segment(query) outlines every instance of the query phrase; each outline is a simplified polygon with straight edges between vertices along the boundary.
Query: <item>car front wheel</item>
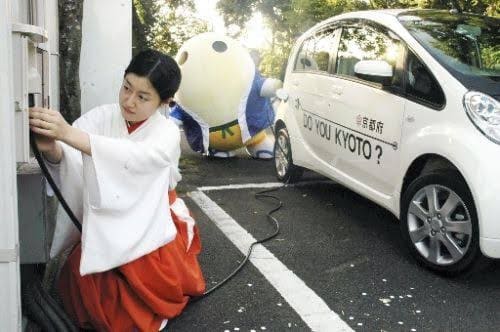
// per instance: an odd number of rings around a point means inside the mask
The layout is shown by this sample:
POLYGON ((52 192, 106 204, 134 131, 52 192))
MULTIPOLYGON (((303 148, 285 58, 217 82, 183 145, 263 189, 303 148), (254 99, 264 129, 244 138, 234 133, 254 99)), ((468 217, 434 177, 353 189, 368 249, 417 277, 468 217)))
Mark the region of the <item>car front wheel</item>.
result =
POLYGON ((290 141, 288 133, 286 129, 282 127, 276 134, 274 149, 274 153, 275 169, 277 177, 280 181, 293 183, 299 180, 303 173, 303 168, 302 168, 293 164, 293 162, 290 141))
POLYGON ((401 209, 401 229, 403 237, 413 256, 421 263, 428 268, 439 273, 450 276, 457 275, 472 268, 482 256, 479 247, 479 234, 477 213, 470 191, 459 173, 452 171, 444 171, 422 175, 413 181, 403 195, 401 209))

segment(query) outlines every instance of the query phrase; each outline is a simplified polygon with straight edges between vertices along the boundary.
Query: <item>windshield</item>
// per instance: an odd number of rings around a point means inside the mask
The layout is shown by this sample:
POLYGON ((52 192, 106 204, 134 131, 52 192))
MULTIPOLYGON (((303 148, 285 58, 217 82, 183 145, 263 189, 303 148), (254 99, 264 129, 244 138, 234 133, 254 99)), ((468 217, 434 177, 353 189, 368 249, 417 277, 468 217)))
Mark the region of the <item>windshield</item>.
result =
POLYGON ((399 20, 416 39, 444 66, 467 87, 481 90, 492 95, 500 95, 500 19, 490 17, 467 14, 454 14, 444 11, 411 11, 399 16, 399 20))

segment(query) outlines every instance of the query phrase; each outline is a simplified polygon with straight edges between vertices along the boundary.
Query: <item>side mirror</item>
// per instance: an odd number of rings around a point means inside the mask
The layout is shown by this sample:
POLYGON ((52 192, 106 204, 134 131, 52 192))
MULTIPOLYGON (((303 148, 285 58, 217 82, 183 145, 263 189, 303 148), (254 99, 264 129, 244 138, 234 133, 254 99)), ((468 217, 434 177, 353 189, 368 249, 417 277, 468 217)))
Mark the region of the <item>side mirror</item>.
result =
POLYGON ((287 92, 283 89, 281 88, 276 91, 276 96, 281 100, 284 102, 286 102, 288 100, 289 96, 287 92))
POLYGON ((385 61, 381 60, 361 60, 354 65, 354 70, 356 77, 369 81, 379 83, 383 85, 390 85, 393 75, 393 70, 391 65, 385 61))

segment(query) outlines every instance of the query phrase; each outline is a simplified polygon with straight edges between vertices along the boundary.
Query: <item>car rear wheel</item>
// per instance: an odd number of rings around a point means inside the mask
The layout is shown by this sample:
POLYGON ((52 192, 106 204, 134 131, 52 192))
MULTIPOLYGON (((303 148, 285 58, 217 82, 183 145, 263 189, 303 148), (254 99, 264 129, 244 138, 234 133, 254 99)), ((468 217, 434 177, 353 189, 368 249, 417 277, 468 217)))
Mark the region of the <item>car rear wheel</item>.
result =
POLYGON ((403 237, 412 255, 424 266, 439 273, 450 276, 457 275, 472 268, 482 256, 479 247, 479 234, 477 213, 470 191, 459 173, 452 171, 441 171, 420 176, 411 183, 402 198, 401 213, 401 229, 403 237))
POLYGON ((293 162, 290 141, 288 133, 286 129, 282 128, 277 132, 275 141, 274 150, 274 157, 276 174, 278 179, 283 182, 288 182, 292 183, 299 180, 303 173, 303 168, 302 168, 293 164, 293 162))

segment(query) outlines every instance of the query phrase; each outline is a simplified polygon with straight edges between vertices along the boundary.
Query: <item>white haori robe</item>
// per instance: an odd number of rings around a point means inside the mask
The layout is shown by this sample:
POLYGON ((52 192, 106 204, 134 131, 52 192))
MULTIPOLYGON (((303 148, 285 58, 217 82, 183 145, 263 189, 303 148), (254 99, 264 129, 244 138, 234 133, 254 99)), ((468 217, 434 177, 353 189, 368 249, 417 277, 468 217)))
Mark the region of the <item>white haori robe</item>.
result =
MULTIPOLYGON (((81 275, 106 271, 134 260, 155 250, 173 240, 177 232, 171 216, 169 204, 168 191, 174 188, 181 177, 177 167, 180 154, 180 135, 178 127, 169 119, 163 116, 157 111, 133 132, 129 134, 118 104, 100 106, 88 112, 74 122, 73 126, 89 133, 92 157, 62 143, 63 157, 59 164, 47 164, 70 207, 83 226, 81 235, 82 251, 80 270, 81 275)), ((78 231, 67 217, 61 217, 64 212, 58 214, 51 256, 54 256, 78 241, 79 237, 78 231)))

